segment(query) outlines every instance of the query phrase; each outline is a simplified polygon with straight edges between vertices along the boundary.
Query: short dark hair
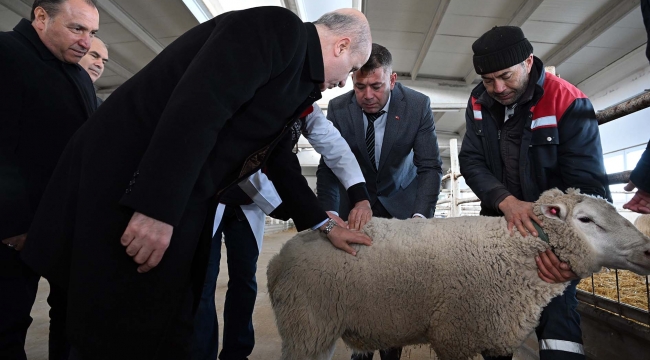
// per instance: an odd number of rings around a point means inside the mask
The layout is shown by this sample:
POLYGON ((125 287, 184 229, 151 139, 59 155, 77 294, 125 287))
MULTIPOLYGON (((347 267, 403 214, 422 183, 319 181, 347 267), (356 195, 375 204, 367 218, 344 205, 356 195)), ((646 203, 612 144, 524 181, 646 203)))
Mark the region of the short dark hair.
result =
MULTIPOLYGON (((33 21, 35 20, 35 16, 34 12, 37 7, 42 7, 50 17, 54 17, 58 14, 60 5, 69 0, 35 0, 33 4, 30 16, 30 20, 33 21)), ((91 5, 96 8, 96 4, 95 4, 94 0, 84 0, 89 5, 91 5)))
POLYGON ((371 72, 376 69, 381 67, 385 70, 392 69, 392 56, 388 49, 381 45, 372 42, 372 47, 370 56, 367 62, 360 69, 362 73, 366 73, 371 72))

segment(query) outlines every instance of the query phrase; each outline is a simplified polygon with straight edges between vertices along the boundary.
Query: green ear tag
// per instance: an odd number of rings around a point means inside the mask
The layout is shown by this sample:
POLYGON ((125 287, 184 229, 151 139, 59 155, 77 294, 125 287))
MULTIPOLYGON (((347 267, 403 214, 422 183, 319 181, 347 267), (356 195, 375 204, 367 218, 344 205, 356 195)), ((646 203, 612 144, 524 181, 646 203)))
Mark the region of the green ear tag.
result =
POLYGON ((550 244, 548 235, 542 230, 542 229, 536 222, 532 221, 533 224, 538 233, 538 237, 545 242, 550 244))

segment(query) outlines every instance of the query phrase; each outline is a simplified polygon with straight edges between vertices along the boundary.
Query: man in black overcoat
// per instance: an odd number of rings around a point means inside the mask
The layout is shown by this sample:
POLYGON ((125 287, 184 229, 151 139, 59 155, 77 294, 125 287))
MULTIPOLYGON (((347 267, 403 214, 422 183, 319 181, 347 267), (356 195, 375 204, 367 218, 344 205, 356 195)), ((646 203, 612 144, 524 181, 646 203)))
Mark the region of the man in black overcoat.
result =
POLYGON ((291 11, 278 7, 262 7, 223 14, 188 31, 112 94, 70 141, 57 167, 31 227, 22 258, 43 276, 68 288, 68 334, 77 359, 186 359, 192 327, 192 307, 201 291, 212 232, 212 224, 219 194, 265 165, 269 159, 286 158, 279 166, 278 190, 299 230, 320 227, 335 246, 355 254, 349 243, 371 244, 368 237, 332 224, 299 172, 299 162, 286 146, 273 151, 302 112, 321 96, 320 91, 344 84, 349 72, 362 66, 369 56, 371 40, 368 22, 360 12, 349 9, 327 14, 315 24, 303 23, 291 11))
MULTIPOLYGON (((36 296, 39 277, 20 260, 20 251, 42 195, 60 156, 71 137, 96 108, 96 96, 89 76, 77 63, 90 47, 91 41, 99 26, 99 14, 90 0, 38 0, 33 5, 30 21, 23 18, 12 31, 0 33, 0 242, 0 344, 0 359, 26 359, 24 344, 27 330, 31 322, 30 312, 36 296)), ((65 305, 65 294, 52 286, 48 302, 52 305, 50 335, 50 359, 56 359, 56 353, 65 352, 65 305)))

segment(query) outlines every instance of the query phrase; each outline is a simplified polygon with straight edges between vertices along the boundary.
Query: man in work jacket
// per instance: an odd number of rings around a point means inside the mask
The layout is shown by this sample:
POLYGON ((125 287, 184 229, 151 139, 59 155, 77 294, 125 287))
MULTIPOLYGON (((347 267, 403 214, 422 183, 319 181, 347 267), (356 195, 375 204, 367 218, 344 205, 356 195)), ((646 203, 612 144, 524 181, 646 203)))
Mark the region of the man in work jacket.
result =
MULTIPOLYGON (((524 237, 529 232, 534 236, 538 235, 532 222, 542 223, 533 213, 532 203, 544 191, 555 187, 563 191, 570 187, 578 188, 584 193, 605 197, 609 195, 597 122, 592 105, 585 95, 571 84, 545 71, 541 60, 533 55, 533 47, 519 28, 510 26, 492 28, 473 44, 475 70, 484 80, 472 92, 466 112, 467 130, 459 157, 460 169, 467 183, 481 201, 481 215, 505 216, 510 231, 515 225, 524 237)), ((563 295, 556 297, 544 310, 536 330, 540 345, 540 360, 568 360, 585 359, 582 343, 579 315, 576 310, 577 302, 575 293, 578 280, 568 265, 559 261, 549 249, 536 258, 540 278, 548 282, 562 282, 573 280, 563 295)))

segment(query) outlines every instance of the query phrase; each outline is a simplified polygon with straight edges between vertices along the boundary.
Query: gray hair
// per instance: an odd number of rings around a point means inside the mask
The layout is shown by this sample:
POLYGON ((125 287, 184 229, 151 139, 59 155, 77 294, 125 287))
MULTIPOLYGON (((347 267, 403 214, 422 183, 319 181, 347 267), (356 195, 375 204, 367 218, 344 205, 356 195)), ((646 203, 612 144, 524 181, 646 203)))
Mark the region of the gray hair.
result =
POLYGON ((369 27, 366 22, 362 21, 357 17, 341 13, 336 11, 332 11, 323 15, 317 20, 312 23, 315 25, 322 25, 324 26, 333 33, 339 36, 348 36, 352 38, 351 48, 350 50, 354 53, 366 50, 365 44, 367 44, 370 40, 371 36, 369 27))
MULTIPOLYGON (((30 20, 33 21, 35 20, 35 16, 34 12, 37 7, 42 7, 48 15, 53 18, 58 14, 60 5, 68 0, 35 0, 33 4, 30 16, 30 20)), ((94 0, 85 0, 85 3, 92 6, 96 8, 96 4, 95 4, 94 0)))

